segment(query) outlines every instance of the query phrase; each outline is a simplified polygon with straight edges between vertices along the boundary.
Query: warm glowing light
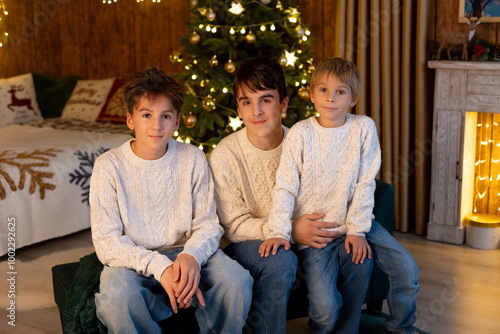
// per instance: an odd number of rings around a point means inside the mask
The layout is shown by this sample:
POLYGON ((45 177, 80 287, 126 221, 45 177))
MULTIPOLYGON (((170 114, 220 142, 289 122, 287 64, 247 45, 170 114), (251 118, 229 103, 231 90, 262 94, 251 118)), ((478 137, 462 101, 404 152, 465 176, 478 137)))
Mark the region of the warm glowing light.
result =
POLYGON ((198 148, 202 151, 203 151, 203 145, 200 144, 198 148))
POLYGON ((191 76, 192 80, 196 80, 197 79, 197 75, 195 74, 194 74, 191 76))
POLYGON ((200 24, 199 27, 199 29, 203 29, 204 25, 202 24, 200 24))
POLYGON ((215 27, 213 27, 211 31, 212 33, 216 33, 217 32, 217 28, 215 27))
POLYGON ((189 138, 186 138, 185 143, 189 144, 191 142, 189 138))
POLYGON ((274 31, 276 28, 274 24, 272 24, 270 28, 271 31, 274 31))
POLYGON ((234 118, 229 116, 229 126, 235 131, 243 124, 239 117, 234 117, 234 118))
POLYGON ((235 32, 234 28, 231 28, 230 30, 230 34, 235 34, 235 32))
POLYGON ((237 15, 241 14, 244 10, 244 8, 242 4, 240 3, 233 2, 231 8, 229 10, 232 14, 237 15))
POLYGON ((265 31, 266 29, 266 28, 263 24, 260 28, 261 31, 265 31))
POLYGON ((212 30, 211 29, 209 25, 207 25, 205 30, 208 32, 212 30))
POLYGON ((173 133, 174 137, 178 137, 179 135, 178 131, 176 131, 173 133))
POLYGON ((295 67, 295 63, 297 60, 298 59, 295 55, 295 51, 291 52, 291 53, 286 50, 285 51, 285 56, 287 60, 287 61, 286 65, 295 67))
POLYGON ((228 91, 228 90, 225 86, 222 90, 223 93, 227 93, 228 91))
POLYGON ((245 28, 243 27, 240 31, 241 34, 245 34, 246 32, 245 28))

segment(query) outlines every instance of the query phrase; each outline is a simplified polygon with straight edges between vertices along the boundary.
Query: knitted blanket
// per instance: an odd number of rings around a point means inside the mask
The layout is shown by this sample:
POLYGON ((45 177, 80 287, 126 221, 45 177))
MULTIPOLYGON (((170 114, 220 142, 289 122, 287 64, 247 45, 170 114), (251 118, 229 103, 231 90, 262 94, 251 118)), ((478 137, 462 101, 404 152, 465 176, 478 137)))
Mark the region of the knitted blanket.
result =
POLYGON ((64 313, 64 333, 100 333, 104 334, 107 333, 107 329, 96 316, 95 293, 99 292, 99 287, 100 277, 103 267, 95 252, 80 259, 80 265, 76 273, 67 295, 67 304, 64 313))

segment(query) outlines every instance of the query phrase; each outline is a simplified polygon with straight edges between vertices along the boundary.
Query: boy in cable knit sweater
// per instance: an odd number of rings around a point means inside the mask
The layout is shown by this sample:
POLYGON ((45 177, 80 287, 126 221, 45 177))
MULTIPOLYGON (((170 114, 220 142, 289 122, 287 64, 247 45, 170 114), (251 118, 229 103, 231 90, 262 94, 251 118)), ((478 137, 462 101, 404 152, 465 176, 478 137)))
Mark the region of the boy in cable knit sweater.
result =
POLYGON ((179 126, 179 113, 184 101, 182 87, 162 71, 152 69, 138 75, 127 84, 125 98, 128 105, 127 126, 135 131, 135 138, 104 154, 96 160, 91 179, 90 195, 92 239, 99 259, 105 265, 101 276, 100 293, 96 294, 97 315, 111 333, 161 333, 158 322, 169 317, 180 308, 197 307, 196 315, 201 332, 235 333, 241 332, 250 307, 253 281, 248 272, 218 249, 220 238, 223 232, 216 214, 211 173, 204 154, 194 146, 176 142, 171 136, 179 126))
POLYGON ((273 205, 269 215, 269 237, 259 248, 261 256, 267 257, 270 253, 274 254, 279 246, 290 247, 291 231, 291 220, 305 213, 325 213, 324 220, 338 223, 341 236, 322 249, 300 246, 299 258, 303 261, 310 302, 310 328, 316 333, 358 333, 362 307, 372 269, 371 250, 364 236, 370 230, 373 214, 375 178, 380 166, 380 150, 374 122, 366 116, 357 116, 347 113, 357 102, 360 78, 359 71, 351 62, 338 58, 324 60, 314 72, 311 81, 311 99, 319 115, 297 123, 291 128, 284 141, 280 164, 276 173, 276 182, 273 192, 273 205))

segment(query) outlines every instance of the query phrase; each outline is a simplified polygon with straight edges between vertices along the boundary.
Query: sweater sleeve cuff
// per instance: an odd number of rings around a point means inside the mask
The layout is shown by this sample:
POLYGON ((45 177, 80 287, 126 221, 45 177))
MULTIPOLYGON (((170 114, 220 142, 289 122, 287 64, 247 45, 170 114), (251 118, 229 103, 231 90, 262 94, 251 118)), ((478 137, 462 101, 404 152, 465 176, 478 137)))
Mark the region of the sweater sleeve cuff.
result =
POLYGON ((179 254, 186 254, 192 256, 197 262, 200 269, 201 271, 201 267, 206 261, 207 260, 203 260, 204 256, 198 252, 197 252, 193 250, 186 250, 186 249, 179 254))
POLYGON ((159 254, 161 255, 157 257, 151 261, 149 265, 150 269, 149 272, 151 272, 156 280, 159 282, 163 273, 167 268, 173 264, 173 260, 172 262, 167 256, 159 254))

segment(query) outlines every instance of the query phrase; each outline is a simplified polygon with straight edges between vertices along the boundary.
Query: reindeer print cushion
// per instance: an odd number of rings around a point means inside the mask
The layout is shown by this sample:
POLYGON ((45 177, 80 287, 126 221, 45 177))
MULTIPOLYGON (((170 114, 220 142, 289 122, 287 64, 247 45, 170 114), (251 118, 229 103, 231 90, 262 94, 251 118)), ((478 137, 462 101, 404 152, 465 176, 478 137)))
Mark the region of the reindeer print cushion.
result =
POLYGON ((0 79, 0 127, 2 127, 13 124, 18 124, 33 121, 38 121, 43 120, 36 98, 36 94, 34 86, 33 78, 31 73, 25 74, 9 78, 0 79))
POLYGON ((109 79, 93 80, 79 80, 76 85, 69 99, 66 103, 62 113, 61 118, 65 119, 72 118, 87 121, 95 121, 102 110, 116 78, 107 78, 109 79))

